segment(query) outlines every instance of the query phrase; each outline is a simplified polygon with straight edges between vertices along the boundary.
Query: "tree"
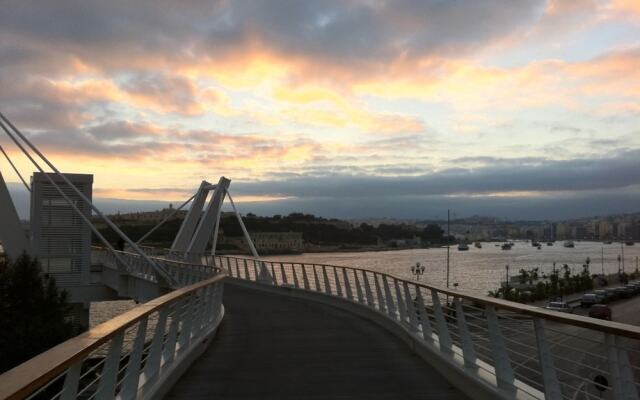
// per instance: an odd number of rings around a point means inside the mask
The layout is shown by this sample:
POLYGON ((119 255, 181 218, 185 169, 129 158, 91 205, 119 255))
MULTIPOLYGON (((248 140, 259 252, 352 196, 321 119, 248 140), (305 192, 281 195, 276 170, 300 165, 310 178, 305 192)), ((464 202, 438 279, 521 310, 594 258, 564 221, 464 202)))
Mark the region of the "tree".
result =
POLYGON ((444 231, 439 225, 435 224, 429 224, 423 229, 421 237, 425 240, 431 242, 442 242, 443 238, 444 231))
POLYGON ((0 373, 12 368, 71 337, 75 334, 72 324, 65 320, 65 315, 68 310, 67 293, 58 291, 54 278, 43 275, 37 261, 24 254, 14 262, 6 260, 0 262, 0 324, 2 331, 0 338, 0 373))

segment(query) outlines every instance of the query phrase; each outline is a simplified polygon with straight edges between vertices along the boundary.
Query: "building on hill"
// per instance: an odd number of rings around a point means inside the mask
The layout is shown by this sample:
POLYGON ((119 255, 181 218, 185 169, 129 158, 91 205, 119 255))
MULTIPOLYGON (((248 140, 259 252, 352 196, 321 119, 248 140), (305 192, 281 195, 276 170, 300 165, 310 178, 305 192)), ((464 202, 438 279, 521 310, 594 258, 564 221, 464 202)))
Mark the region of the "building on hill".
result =
MULTIPOLYGON (((301 253, 304 248, 304 242, 302 232, 255 232, 250 234, 256 248, 259 254, 278 254, 301 253)), ((247 252, 249 249, 246 242, 242 236, 229 236, 225 235, 221 232, 220 238, 218 243, 221 248, 230 250, 233 248, 247 252)))
MULTIPOLYGON (((168 208, 160 210, 148 212, 120 213, 112 216, 113 221, 119 221, 123 222, 125 221, 130 225, 145 225, 156 224, 169 216, 176 211, 171 203, 168 208)), ((185 219, 188 210, 180 210, 174 214, 173 219, 185 219)))

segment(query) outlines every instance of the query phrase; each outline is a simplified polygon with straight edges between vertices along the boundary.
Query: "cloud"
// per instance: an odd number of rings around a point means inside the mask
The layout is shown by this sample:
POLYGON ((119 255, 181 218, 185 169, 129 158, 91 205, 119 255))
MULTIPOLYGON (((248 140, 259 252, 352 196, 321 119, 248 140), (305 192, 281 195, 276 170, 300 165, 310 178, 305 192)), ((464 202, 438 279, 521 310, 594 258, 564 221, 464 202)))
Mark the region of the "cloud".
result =
POLYGON ((575 192, 591 190, 620 189, 640 184, 640 150, 630 150, 607 158, 562 160, 511 159, 491 160, 486 158, 482 161, 491 161, 490 165, 473 168, 452 168, 424 175, 413 176, 366 176, 334 175, 293 178, 281 181, 241 182, 234 185, 239 193, 250 195, 264 194, 303 198, 365 198, 372 199, 376 197, 398 196, 453 195, 483 195, 496 194, 503 195, 512 192, 575 192))

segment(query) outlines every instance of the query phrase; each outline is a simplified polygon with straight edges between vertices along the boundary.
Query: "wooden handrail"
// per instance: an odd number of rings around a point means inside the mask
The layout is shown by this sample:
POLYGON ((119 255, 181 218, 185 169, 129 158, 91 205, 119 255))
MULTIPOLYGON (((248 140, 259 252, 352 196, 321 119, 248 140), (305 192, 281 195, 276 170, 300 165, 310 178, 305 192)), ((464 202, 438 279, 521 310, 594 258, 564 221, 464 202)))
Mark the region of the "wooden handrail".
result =
POLYGON ((138 306, 50 349, 6 372, 0 376, 0 399, 21 399, 34 392, 77 362, 105 343, 117 333, 130 327, 143 318, 153 313, 169 303, 173 302, 201 288, 223 280, 227 276, 224 271, 214 277, 176 290, 138 306))

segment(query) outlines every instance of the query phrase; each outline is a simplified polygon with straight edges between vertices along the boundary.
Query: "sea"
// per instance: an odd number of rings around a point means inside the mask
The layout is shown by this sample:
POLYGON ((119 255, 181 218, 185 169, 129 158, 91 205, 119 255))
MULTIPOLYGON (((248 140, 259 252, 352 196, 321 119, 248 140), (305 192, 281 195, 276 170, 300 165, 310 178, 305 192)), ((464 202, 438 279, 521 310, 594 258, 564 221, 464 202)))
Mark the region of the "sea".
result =
MULTIPOLYGON (((482 249, 470 245, 468 251, 459 251, 456 245, 452 245, 449 250, 449 280, 451 288, 457 283, 457 289, 485 296, 489 290, 495 290, 506 277, 508 268, 509 276, 516 276, 522 268, 526 269, 539 268, 540 273, 552 273, 554 262, 559 269, 566 263, 577 274, 588 259, 591 274, 614 273, 620 268, 627 272, 635 271, 639 267, 640 243, 630 246, 616 242, 607 245, 601 242, 575 241, 575 248, 567 248, 559 241, 550 246, 543 242, 541 248, 533 247, 530 242, 515 241, 511 250, 502 250, 499 242, 482 242, 482 249)), ((294 255, 282 255, 263 257, 269 260, 276 261, 358 267, 392 274, 401 278, 416 279, 411 272, 411 267, 419 263, 425 267, 425 273, 418 279, 430 285, 445 286, 447 278, 447 248, 436 248, 381 251, 309 253, 294 255)), ((91 304, 90 323, 93 327, 135 306, 133 301, 112 301, 91 304)))
MULTIPOLYGON (((521 269, 539 268, 540 273, 549 273, 553 271, 553 263, 560 269, 565 263, 576 273, 581 271, 588 257, 590 274, 613 273, 618 271, 618 256, 621 256, 620 268, 628 272, 636 271, 640 254, 640 243, 630 246, 619 243, 605 244, 601 242, 575 241, 575 248, 567 248, 559 241, 548 247, 543 241, 540 249, 532 246, 531 242, 515 241, 511 250, 502 250, 500 242, 482 242, 482 248, 477 248, 470 243, 468 251, 459 251, 456 245, 451 245, 449 253, 449 279, 451 288, 456 282, 458 290, 463 290, 486 296, 489 290, 495 290, 506 277, 508 268, 510 276, 518 275, 521 269)), ((401 278, 416 279, 411 272, 411 267, 419 263, 425 267, 425 274, 418 279, 432 285, 445 286, 447 278, 447 247, 443 248, 415 249, 388 251, 329 253, 306 253, 298 255, 271 256, 266 259, 288 262, 310 263, 358 267, 392 274, 401 278)))

